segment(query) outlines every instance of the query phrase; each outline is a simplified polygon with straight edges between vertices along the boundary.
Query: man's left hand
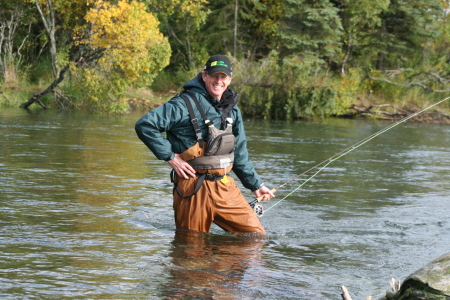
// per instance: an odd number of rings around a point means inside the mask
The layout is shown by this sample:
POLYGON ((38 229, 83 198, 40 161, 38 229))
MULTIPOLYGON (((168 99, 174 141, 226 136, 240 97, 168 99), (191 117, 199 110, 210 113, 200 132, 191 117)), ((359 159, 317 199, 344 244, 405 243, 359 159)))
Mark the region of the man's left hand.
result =
POLYGON ((169 165, 174 169, 178 176, 185 178, 185 179, 194 178, 196 177, 195 172, 195 171, 187 162, 183 160, 179 154, 175 154, 174 159, 168 161, 169 165))

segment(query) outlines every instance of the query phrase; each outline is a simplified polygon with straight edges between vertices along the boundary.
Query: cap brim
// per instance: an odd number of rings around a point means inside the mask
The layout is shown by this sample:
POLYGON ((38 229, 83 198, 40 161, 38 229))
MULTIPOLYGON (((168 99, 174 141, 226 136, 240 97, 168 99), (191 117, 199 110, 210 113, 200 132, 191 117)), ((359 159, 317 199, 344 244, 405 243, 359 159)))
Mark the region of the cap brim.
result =
POLYGON ((213 67, 207 70, 207 74, 210 75, 217 73, 223 73, 229 76, 232 76, 232 72, 228 69, 223 67, 213 67))

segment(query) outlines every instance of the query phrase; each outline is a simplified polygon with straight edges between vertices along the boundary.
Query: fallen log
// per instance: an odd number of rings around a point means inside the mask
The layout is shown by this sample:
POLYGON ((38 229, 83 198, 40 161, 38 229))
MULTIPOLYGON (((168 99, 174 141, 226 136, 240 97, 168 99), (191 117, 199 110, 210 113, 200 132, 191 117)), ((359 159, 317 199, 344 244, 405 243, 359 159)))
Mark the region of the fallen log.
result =
POLYGON ((59 73, 59 75, 57 79, 51 83, 49 87, 43 91, 39 93, 35 94, 27 101, 20 106, 22 108, 27 108, 36 101, 42 108, 47 109, 47 108, 40 100, 40 98, 51 92, 54 92, 55 89, 61 81, 65 78, 65 74, 69 68, 69 65, 66 65, 59 73))
MULTIPOLYGON (((45 109, 48 109, 39 99, 51 92, 56 93, 55 88, 64 80, 66 72, 69 71, 70 63, 60 70, 58 77, 43 91, 39 93, 34 94, 31 98, 19 107, 27 109, 31 104, 36 102, 45 109)), ((93 52, 89 55, 85 57, 80 58, 76 63, 75 61, 75 66, 78 67, 83 66, 83 65, 96 60, 100 58, 103 54, 106 49, 102 48, 97 50, 93 52)))
MULTIPOLYGON (((350 108, 354 110, 353 117, 358 116, 369 117, 374 119, 383 120, 397 121, 404 118, 416 113, 416 111, 409 111, 402 109, 390 104, 374 105, 367 106, 353 104, 350 108), (382 109, 385 108, 386 110, 382 109)), ((429 112, 425 112, 412 118, 411 117, 411 121, 425 123, 443 123, 447 124, 450 123, 450 115, 445 113, 440 112, 436 110, 429 112)))

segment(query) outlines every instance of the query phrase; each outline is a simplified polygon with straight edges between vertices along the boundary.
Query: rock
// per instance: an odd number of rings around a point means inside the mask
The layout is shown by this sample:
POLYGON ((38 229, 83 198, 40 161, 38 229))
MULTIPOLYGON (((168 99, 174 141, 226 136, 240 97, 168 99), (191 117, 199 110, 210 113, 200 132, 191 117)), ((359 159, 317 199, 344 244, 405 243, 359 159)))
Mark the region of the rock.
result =
POLYGON ((450 300, 450 253, 448 253, 434 260, 430 263, 409 276, 406 279, 401 286, 399 291, 395 294, 389 293, 385 297, 379 300, 446 300, 450 300))

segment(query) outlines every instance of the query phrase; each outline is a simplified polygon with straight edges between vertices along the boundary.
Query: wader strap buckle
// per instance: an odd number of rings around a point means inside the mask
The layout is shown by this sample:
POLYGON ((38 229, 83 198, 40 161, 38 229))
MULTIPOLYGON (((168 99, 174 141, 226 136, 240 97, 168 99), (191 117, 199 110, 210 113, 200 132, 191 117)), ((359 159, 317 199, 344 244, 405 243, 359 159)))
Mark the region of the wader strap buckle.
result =
POLYGON ((199 177, 205 175, 205 179, 211 181, 217 181, 222 179, 224 177, 222 176, 217 176, 212 174, 206 173, 202 174, 197 173, 196 176, 199 177))

